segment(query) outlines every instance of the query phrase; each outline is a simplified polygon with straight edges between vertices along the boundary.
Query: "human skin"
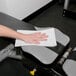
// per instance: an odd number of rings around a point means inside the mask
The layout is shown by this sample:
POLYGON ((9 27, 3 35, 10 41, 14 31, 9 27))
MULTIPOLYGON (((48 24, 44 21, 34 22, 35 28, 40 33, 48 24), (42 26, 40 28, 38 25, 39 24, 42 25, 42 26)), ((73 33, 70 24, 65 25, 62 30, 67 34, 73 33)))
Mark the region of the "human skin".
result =
POLYGON ((0 25, 0 37, 6 37, 10 38, 19 39, 24 41, 28 43, 40 44, 40 41, 46 41, 48 37, 45 33, 37 32, 38 33, 28 34, 23 34, 16 31, 10 28, 3 25, 0 25))

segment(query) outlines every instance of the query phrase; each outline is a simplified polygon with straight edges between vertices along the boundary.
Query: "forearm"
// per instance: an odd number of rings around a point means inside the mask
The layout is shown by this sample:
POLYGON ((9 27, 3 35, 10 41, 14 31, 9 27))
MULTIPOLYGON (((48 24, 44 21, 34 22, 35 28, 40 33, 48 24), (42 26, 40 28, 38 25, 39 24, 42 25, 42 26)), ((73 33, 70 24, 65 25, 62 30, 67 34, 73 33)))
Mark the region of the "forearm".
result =
POLYGON ((42 41, 45 41, 46 40, 48 36, 47 35, 43 33, 44 34, 39 33, 29 34, 24 34, 17 32, 14 30, 10 28, 6 27, 2 25, 0 25, 0 36, 3 37, 7 37, 11 38, 18 39, 22 40, 28 43, 32 43, 39 44, 41 40, 42 41))
POLYGON ((0 36, 3 37, 7 37, 17 39, 21 39, 22 41, 22 38, 23 34, 17 32, 10 28, 6 27, 2 25, 0 25, 0 36))

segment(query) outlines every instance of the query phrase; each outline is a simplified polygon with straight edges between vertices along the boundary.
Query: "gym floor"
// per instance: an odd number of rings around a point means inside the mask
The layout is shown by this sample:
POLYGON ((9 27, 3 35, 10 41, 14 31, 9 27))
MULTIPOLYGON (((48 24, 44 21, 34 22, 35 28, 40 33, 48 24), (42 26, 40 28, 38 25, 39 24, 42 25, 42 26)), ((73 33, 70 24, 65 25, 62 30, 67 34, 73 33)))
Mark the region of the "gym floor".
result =
POLYGON ((55 5, 51 6, 47 9, 43 11, 43 12, 35 17, 29 21, 28 22, 34 25, 43 27, 44 26, 48 26, 46 27, 51 26, 61 26, 63 28, 65 26, 70 25, 68 26, 76 25, 76 20, 70 18, 64 17, 62 16, 63 12, 63 4, 56 3, 55 5))
MULTIPOLYGON (((36 26, 43 27, 55 27, 59 29, 66 34, 69 35, 72 41, 72 43, 75 43, 76 35, 75 37, 76 31, 75 32, 76 28, 76 19, 73 19, 68 17, 64 17, 63 14, 63 9, 64 5, 63 4, 59 4, 57 1, 57 3, 52 6, 51 6, 35 17, 28 21, 28 23, 32 24, 36 26)), ((76 5, 75 6, 76 8, 76 5)), ((74 6, 73 5, 73 7, 74 7, 74 6)))

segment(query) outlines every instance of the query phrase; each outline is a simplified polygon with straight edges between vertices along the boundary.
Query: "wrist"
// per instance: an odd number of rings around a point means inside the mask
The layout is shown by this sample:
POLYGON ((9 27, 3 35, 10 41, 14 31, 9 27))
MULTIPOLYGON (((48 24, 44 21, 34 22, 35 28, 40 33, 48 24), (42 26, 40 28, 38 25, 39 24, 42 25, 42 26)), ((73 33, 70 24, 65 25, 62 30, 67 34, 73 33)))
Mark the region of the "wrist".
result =
POLYGON ((28 37, 27 38, 28 34, 24 34, 20 33, 19 38, 20 40, 25 41, 28 37))

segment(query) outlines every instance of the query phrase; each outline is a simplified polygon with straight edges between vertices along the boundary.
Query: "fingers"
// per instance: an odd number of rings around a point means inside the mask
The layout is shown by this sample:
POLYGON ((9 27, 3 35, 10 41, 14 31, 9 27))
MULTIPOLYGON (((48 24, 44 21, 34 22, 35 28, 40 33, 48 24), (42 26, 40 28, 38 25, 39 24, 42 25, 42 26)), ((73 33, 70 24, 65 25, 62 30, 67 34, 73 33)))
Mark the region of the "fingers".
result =
POLYGON ((43 37, 47 37, 48 36, 44 33, 39 32, 32 34, 36 36, 37 37, 41 37, 39 36, 43 37))
POLYGON ((40 41, 46 41, 48 37, 45 33, 37 32, 39 33, 35 33, 34 36, 35 38, 33 39, 36 39, 40 41))
POLYGON ((36 44, 40 44, 40 41, 34 40, 30 43, 36 44))
POLYGON ((47 38, 49 37, 45 34, 47 33, 36 32, 38 33, 34 33, 33 35, 34 37, 43 38, 47 38))
POLYGON ((35 40, 31 39, 33 40, 26 41, 26 43, 35 44, 40 44, 40 41, 39 40, 35 40))
POLYGON ((26 40, 25 41, 26 43, 35 44, 40 44, 41 41, 46 41, 48 37, 45 33, 38 32, 36 33, 30 34, 28 35, 26 40))

